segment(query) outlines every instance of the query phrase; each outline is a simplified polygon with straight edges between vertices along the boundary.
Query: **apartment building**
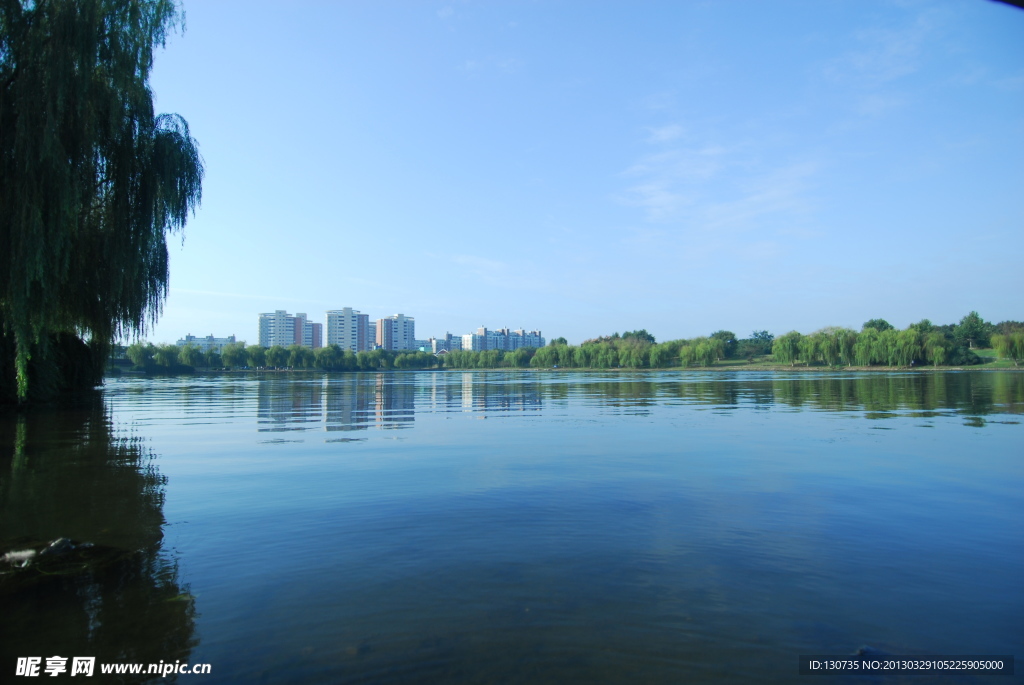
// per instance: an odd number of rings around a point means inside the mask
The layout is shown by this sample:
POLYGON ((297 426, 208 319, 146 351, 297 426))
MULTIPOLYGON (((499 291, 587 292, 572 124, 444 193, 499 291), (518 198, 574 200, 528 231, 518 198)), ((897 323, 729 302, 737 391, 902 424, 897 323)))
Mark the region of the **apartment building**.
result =
POLYGON ((337 310, 326 311, 327 339, 327 345, 337 345, 343 349, 355 352, 367 351, 373 348, 375 341, 372 334, 368 315, 348 307, 337 310))
POLYGON ((295 344, 313 349, 320 349, 323 345, 323 325, 319 323, 309 322, 306 313, 297 313, 295 317, 293 345, 295 344))
POLYGON ((391 350, 415 350, 415 321, 413 317, 407 317, 401 313, 377 320, 375 334, 377 346, 382 349, 391 350))
POLYGON ((306 313, 297 313, 294 317, 284 310, 277 310, 272 313, 263 313, 259 315, 259 345, 266 348, 277 346, 287 347, 295 344, 315 349, 322 347, 322 324, 308 321, 306 313))
POLYGON ((176 345, 180 347, 187 345, 191 345, 197 347, 204 353, 212 350, 220 353, 226 345, 235 343, 237 338, 233 335, 223 338, 218 338, 211 335, 201 338, 188 334, 184 338, 177 340, 176 345))
POLYGON ((545 341, 539 330, 527 331, 522 329, 512 330, 506 328, 491 330, 481 326, 476 332, 461 336, 461 349, 474 351, 497 350, 510 351, 525 347, 539 348, 545 346, 545 341))
POLYGON ((450 333, 446 333, 445 336, 438 338, 428 338, 429 350, 435 354, 441 351, 450 352, 462 349, 462 340, 463 336, 454 336, 450 333))

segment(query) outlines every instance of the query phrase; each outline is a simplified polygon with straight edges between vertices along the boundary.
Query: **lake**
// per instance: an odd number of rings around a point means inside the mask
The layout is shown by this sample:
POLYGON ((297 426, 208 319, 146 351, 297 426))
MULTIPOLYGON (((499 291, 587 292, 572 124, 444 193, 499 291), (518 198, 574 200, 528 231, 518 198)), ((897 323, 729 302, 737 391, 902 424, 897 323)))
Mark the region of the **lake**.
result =
MULTIPOLYGON (((487 683, 922 682, 922 676, 797 676, 800 654, 989 655, 1024 654, 1024 376, 1013 372, 703 372, 441 371, 368 374, 240 374, 152 379, 111 379, 97 396, 72 408, 0 416, 0 552, 37 548, 64 536, 79 547, 44 564, 5 568, 0 580, 0 681, 14 681, 16 657, 95 656, 98 663, 206 663, 210 674, 178 676, 180 683, 487 683)), ((926 682, 1022 682, 1017 676, 943 675, 926 682)))

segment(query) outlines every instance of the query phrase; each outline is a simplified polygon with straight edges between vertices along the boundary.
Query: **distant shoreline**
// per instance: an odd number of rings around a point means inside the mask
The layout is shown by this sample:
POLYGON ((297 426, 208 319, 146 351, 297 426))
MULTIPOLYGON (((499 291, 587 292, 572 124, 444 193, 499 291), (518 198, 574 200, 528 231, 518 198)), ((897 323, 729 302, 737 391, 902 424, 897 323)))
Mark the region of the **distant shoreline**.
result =
POLYGON ((613 372, 637 374, 690 372, 706 373, 713 372, 777 372, 832 373, 844 372, 875 373, 913 372, 917 373, 955 371, 1024 372, 1024 367, 1002 367, 996 368, 986 365, 964 366, 945 366, 867 367, 861 366, 841 367, 770 365, 751 364, 747 365, 728 365, 704 367, 682 367, 638 368, 548 367, 544 368, 528 367, 449 368, 415 369, 332 370, 312 369, 248 369, 212 370, 198 369, 192 372, 158 373, 154 374, 132 371, 124 371, 118 374, 106 375, 104 379, 124 377, 151 378, 220 375, 338 374, 419 373, 461 373, 483 371, 499 371, 523 373, 563 372, 602 373, 613 372))

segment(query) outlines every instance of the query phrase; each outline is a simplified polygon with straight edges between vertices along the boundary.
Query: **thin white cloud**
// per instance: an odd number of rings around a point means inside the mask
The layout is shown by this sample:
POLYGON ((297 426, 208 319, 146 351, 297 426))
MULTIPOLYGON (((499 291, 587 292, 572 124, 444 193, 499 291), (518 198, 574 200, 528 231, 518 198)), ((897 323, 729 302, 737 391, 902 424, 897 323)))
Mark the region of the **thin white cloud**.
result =
POLYGON ((673 107, 676 99, 675 94, 671 91, 663 91, 649 96, 643 99, 640 104, 645 109, 655 111, 659 111, 669 109, 673 107))
POLYGON ((1004 90, 1013 91, 1021 90, 1024 86, 1024 73, 1020 73, 1014 76, 999 79, 994 82, 997 87, 1004 90))
POLYGON ((623 172, 623 177, 639 179, 616 197, 621 204, 643 208, 649 221, 663 221, 677 218, 684 208, 693 204, 699 196, 702 184, 715 177, 725 168, 728 150, 714 144, 694 149, 681 148, 643 157, 623 172))
POLYGON ((509 74, 518 73, 522 69, 524 62, 520 59, 514 57, 512 58, 499 59, 496 63, 497 68, 504 73, 509 74))
POLYGON ((862 114, 869 117, 877 117, 894 110, 901 108, 907 104, 908 99, 905 95, 873 93, 861 98, 858 107, 858 111, 862 114))
POLYGON ((505 74, 516 74, 522 71, 525 63, 522 59, 514 56, 490 56, 483 58, 467 59, 457 68, 461 71, 473 75, 498 72, 505 74))
POLYGON ((705 220, 702 224, 705 230, 732 229, 753 229, 760 219, 769 215, 785 214, 794 215, 807 213, 813 208, 806 196, 811 181, 818 169, 818 165, 812 162, 804 162, 773 170, 746 183, 741 197, 735 200, 713 204, 705 208, 705 220))
POLYGON ((446 19, 454 15, 455 11, 451 5, 447 5, 437 10, 437 16, 442 19, 446 19))
POLYGON ((672 124, 655 128, 649 128, 650 135, 646 140, 651 143, 662 143, 674 141, 682 135, 683 131, 683 127, 677 124, 672 124))
POLYGON ((824 70, 826 76, 840 83, 875 88, 917 72, 921 67, 923 47, 934 31, 934 24, 928 14, 921 14, 912 25, 899 30, 875 28, 857 32, 856 37, 863 47, 845 54, 827 64, 824 70))
POLYGON ((465 267, 480 275, 488 273, 501 272, 505 271, 509 269, 509 265, 503 262, 482 257, 470 255, 454 255, 449 258, 456 264, 465 267))

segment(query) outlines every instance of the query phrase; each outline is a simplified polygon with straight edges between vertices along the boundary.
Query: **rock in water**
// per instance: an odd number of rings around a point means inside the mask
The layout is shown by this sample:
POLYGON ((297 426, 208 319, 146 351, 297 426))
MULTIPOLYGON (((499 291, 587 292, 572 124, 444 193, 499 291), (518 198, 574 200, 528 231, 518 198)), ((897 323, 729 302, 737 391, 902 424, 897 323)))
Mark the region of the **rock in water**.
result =
POLYGON ((40 552, 40 556, 61 555, 74 550, 76 546, 69 539, 61 537, 53 541, 44 549, 40 552))

